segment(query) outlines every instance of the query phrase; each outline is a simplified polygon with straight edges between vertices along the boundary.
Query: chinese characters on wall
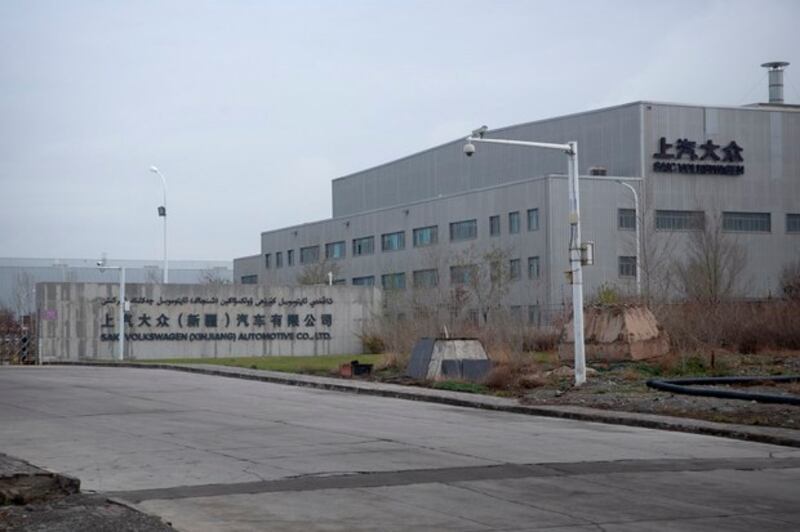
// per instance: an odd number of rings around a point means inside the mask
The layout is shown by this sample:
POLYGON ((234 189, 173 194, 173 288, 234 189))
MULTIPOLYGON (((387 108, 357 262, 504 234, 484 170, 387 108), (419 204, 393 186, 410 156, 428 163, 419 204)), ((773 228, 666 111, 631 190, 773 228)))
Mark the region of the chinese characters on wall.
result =
POLYGON ((715 144, 711 138, 702 143, 686 138, 678 138, 673 143, 668 142, 666 137, 661 137, 658 142, 657 151, 652 156, 654 160, 652 168, 653 172, 713 175, 742 175, 744 171, 743 149, 734 140, 725 145, 715 144))
MULTIPOLYGON (((125 339, 131 341, 206 341, 211 340, 240 341, 287 340, 330 340, 333 323, 333 314, 315 307, 334 304, 332 298, 278 300, 274 298, 265 298, 257 301, 250 298, 231 298, 221 301, 214 298, 207 300, 180 298, 175 300, 135 298, 129 302, 144 307, 124 313, 125 339), (179 307, 192 304, 223 306, 243 306, 251 308, 233 311, 200 311, 191 308, 184 311, 179 307), (170 307, 170 311, 147 308, 163 306, 170 307), (268 312, 260 307, 273 307, 274 311, 268 312)), ((117 341, 119 332, 115 331, 117 318, 113 310, 102 312, 100 328, 100 341, 117 341)), ((117 298, 109 298, 101 300, 101 307, 118 304, 117 298)))

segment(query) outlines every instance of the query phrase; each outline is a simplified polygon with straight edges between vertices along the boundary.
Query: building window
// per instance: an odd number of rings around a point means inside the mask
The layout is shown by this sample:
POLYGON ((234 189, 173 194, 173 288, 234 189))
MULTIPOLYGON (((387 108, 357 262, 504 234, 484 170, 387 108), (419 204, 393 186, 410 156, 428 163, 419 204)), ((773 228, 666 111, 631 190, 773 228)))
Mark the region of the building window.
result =
POLYGON ((623 230, 636 230, 636 214, 635 209, 618 209, 618 229, 623 230))
POLYGON ((619 277, 636 277, 636 256, 619 256, 619 277))
POLYGON ((413 272, 413 283, 415 288, 432 288, 438 286, 438 269, 427 269, 425 270, 418 270, 413 272))
POLYGON ((475 281, 477 279, 478 267, 475 265, 469 264, 471 265, 466 265, 450 266, 450 279, 451 285, 468 284, 475 281))
POLYGON ((373 235, 368 237, 364 237, 353 240, 353 256, 372 255, 374 252, 374 239, 373 235))
POLYGON ((527 223, 528 231, 538 231, 540 227, 539 222, 539 209, 537 208, 527 210, 527 223))
POLYGON ((510 306, 510 316, 513 322, 518 323, 522 323, 522 306, 510 306))
POLYGON ((381 238, 382 252, 403 250, 405 247, 405 233, 402 231, 393 233, 383 234, 381 238))
POLYGON ((287 250, 287 266, 291 267, 292 266, 294 265, 294 250, 287 250))
POLYGON ((354 277, 352 280, 352 286, 374 286, 375 282, 374 276, 365 276, 361 277, 354 277))
POLYGON ((722 227, 723 231, 738 232, 763 232, 767 233, 771 232, 771 217, 770 213, 734 212, 723 212, 722 223, 722 227))
POLYGON ((495 216, 490 216, 489 220, 490 230, 490 236, 497 236, 501 234, 500 217, 499 215, 493 215, 495 216))
POLYGON ((325 246, 325 253, 326 259, 333 260, 337 260, 345 258, 345 241, 337 241, 339 242, 327 243, 325 246))
POLYGON ((460 241, 473 239, 477 238, 477 220, 475 219, 451 223, 450 224, 450 241, 460 241))
POLYGON ((657 209, 655 217, 656 230, 679 231, 684 231, 703 230, 705 226, 705 213, 701 211, 658 210, 657 209))
POLYGON ((438 226, 429 226, 427 227, 417 228, 413 230, 413 243, 414 247, 423 247, 438 244, 438 226))
POLYGON ((520 214, 517 210, 508 214, 509 222, 509 234, 514 234, 519 233, 520 229, 520 214))
POLYGON ((319 245, 314 245, 316 246, 311 246, 300 248, 300 264, 309 264, 319 262, 319 257, 320 249, 319 245))
POLYGON ((342 285, 346 285, 346 279, 337 279, 333 281, 333 285, 341 286, 342 285))
POLYGON ((275 253, 275 264, 276 268, 282 268, 283 264, 283 253, 279 251, 275 253))
POLYGON ((540 276, 540 259, 539 255, 534 257, 528 257, 528 279, 538 279, 540 276))
POLYGON ((258 282, 258 275, 246 275, 241 277, 241 284, 257 284, 258 282))
POLYGON ((382 275, 382 285, 385 290, 390 290, 405 289, 405 273, 393 273, 382 275))
POLYGON ((786 215, 786 233, 800 233, 800 214, 794 214, 790 213, 786 215))
POLYGON ((271 255, 270 253, 266 253, 265 255, 264 253, 265 267, 266 269, 270 269, 271 265, 271 255))
POLYGON ((530 325, 541 326, 541 313, 539 303, 534 305, 528 305, 528 322, 530 325))
POLYGON ((509 262, 509 278, 513 281, 521 279, 521 259, 511 259, 509 262))

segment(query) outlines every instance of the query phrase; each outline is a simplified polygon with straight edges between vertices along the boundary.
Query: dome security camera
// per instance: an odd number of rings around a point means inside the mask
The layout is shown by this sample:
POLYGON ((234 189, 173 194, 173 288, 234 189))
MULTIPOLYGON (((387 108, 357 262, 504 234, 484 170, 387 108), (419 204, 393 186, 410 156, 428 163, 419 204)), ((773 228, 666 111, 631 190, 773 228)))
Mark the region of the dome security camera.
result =
POLYGON ((470 157, 475 153, 476 149, 475 145, 470 142, 469 142, 464 145, 463 150, 464 154, 468 157, 470 157))

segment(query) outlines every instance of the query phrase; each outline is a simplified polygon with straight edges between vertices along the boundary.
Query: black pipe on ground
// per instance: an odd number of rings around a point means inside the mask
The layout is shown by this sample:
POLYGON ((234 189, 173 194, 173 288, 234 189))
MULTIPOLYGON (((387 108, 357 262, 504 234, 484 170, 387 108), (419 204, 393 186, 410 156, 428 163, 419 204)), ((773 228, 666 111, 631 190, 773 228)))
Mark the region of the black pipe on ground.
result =
POLYGON ((651 379, 646 382, 647 386, 654 389, 680 394, 752 401, 764 403, 800 405, 800 397, 782 395, 758 393, 751 393, 739 391, 703 388, 696 388, 692 386, 725 385, 739 384, 750 385, 756 385, 760 383, 773 383, 800 382, 800 374, 790 376, 771 376, 711 377, 671 379, 667 380, 651 379))

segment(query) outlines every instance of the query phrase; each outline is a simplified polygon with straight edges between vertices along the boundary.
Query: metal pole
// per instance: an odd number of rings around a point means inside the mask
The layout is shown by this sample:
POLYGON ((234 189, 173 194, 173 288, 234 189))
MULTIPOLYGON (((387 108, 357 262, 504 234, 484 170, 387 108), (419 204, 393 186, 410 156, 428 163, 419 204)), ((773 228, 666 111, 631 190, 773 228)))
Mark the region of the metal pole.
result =
POLYGON ((583 288, 581 250, 580 205, 578 155, 576 142, 569 142, 570 149, 567 153, 568 157, 568 175, 570 240, 569 244, 570 258, 570 265, 572 276, 573 322, 575 386, 579 386, 586 382, 586 371, 584 337, 583 288))
MULTIPOLYGON (((163 275, 163 283, 168 284, 168 269, 167 246, 167 186, 165 178, 158 168, 154 166, 151 166, 150 171, 158 175, 161 179, 163 191, 163 216, 164 220, 163 229, 163 275)), ((158 215, 161 215, 160 211, 158 215)))
POLYGON ((618 183, 630 189, 633 194, 634 199, 635 217, 635 227, 636 249, 636 283, 637 297, 641 298, 641 266, 640 262, 641 250, 640 225, 639 208, 639 203, 638 194, 634 187, 628 183, 618 181, 618 183))
POLYGON ((119 307, 119 329, 118 352, 118 358, 120 362, 124 359, 124 344, 125 322, 125 266, 120 266, 119 307))

